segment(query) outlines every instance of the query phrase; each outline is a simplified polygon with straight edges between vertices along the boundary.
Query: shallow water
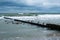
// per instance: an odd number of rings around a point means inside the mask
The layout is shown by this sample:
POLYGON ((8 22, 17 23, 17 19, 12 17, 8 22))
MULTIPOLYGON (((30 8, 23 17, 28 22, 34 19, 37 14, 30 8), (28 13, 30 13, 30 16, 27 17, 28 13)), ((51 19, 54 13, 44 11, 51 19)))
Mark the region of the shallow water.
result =
POLYGON ((47 28, 43 28, 39 27, 39 29, 37 26, 24 23, 20 24, 16 24, 8 23, 8 25, 5 21, 4 23, 4 20, 0 20, 0 40, 43 40, 47 39, 47 40, 51 38, 52 37, 56 37, 56 34, 59 33, 60 34, 59 32, 51 30, 47 30, 47 28), (49 37, 49 38, 48 39, 48 37, 49 37))

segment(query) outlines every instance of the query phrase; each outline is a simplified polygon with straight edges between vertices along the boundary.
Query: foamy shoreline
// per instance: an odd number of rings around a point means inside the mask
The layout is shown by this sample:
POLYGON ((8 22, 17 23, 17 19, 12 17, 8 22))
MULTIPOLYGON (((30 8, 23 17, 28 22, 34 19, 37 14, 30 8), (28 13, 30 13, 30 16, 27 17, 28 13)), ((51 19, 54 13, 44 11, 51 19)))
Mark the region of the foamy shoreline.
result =
MULTIPOLYGON (((47 23, 56 24, 60 25, 60 20, 59 22, 60 18, 60 15, 55 15, 57 14, 53 15, 50 15, 46 14, 44 15, 32 16, 5 16, 13 19, 23 20, 27 20, 25 21, 29 20, 33 20, 34 21, 35 19, 35 22, 38 21, 41 23, 47 23)), ((3 16, 1 17, 0 18, 1 19, 3 19, 4 16, 3 16)))

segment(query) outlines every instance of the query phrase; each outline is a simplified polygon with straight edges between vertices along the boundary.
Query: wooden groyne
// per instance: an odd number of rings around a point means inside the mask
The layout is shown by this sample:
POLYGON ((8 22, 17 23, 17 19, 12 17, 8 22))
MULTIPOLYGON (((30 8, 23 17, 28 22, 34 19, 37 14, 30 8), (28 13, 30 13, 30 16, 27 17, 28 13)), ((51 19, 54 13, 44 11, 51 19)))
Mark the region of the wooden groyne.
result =
POLYGON ((35 25, 39 27, 45 27, 51 30, 56 30, 60 31, 60 25, 52 24, 45 24, 47 25, 36 23, 31 22, 20 20, 14 19, 14 21, 17 21, 30 24, 35 25))
MULTIPOLYGON (((33 25, 36 25, 38 27, 45 27, 51 30, 56 30, 60 31, 60 25, 54 24, 48 24, 48 23, 44 25, 45 24, 41 24, 32 22, 26 21, 15 19, 13 20, 16 21, 26 23, 33 25)), ((3 17, 6 19, 10 19, 12 18, 3 17)))

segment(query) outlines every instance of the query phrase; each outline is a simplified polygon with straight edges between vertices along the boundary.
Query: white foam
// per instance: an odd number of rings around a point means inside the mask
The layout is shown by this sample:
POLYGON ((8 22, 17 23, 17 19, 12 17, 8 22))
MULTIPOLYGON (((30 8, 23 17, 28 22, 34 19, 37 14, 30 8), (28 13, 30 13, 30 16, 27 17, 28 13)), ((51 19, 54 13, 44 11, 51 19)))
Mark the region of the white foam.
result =
POLYGON ((32 16, 17 16, 9 17, 9 18, 21 20, 26 20, 24 21, 30 20, 34 20, 35 22, 40 21, 40 23, 44 23, 44 24, 48 23, 55 24, 59 24, 60 26, 60 15, 53 14, 55 15, 50 14, 48 15, 46 14, 44 15, 32 16))

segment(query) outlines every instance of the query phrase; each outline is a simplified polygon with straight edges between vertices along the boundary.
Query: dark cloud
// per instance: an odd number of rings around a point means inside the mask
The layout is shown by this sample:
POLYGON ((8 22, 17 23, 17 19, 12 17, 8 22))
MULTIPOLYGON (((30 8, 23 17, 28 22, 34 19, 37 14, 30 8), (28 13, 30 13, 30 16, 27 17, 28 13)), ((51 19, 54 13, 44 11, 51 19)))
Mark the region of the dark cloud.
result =
MULTIPOLYGON (((60 11, 60 6, 59 7, 56 6, 56 7, 53 7, 49 5, 49 6, 39 6, 37 5, 35 6, 35 4, 33 6, 29 4, 28 6, 25 1, 25 3, 24 2, 23 3, 19 1, 19 2, 17 0, 16 1, 15 0, 0 0, 0 12, 54 12, 55 11, 55 12, 59 12, 60 11), (16 1, 17 1, 17 2, 16 1), (20 3, 19 2, 20 2, 20 3), (50 8, 51 7, 51 8, 50 8)), ((33 3, 32 3, 33 4, 33 3)))

